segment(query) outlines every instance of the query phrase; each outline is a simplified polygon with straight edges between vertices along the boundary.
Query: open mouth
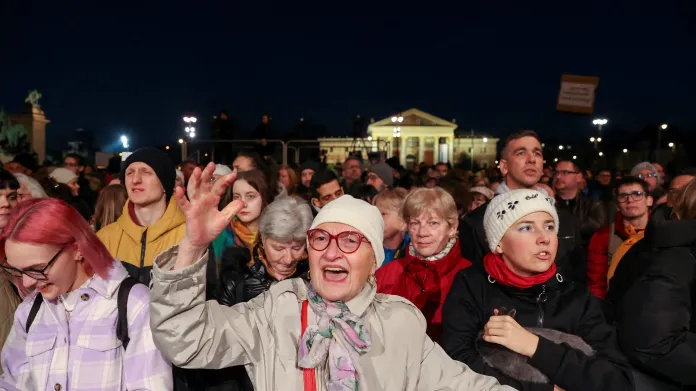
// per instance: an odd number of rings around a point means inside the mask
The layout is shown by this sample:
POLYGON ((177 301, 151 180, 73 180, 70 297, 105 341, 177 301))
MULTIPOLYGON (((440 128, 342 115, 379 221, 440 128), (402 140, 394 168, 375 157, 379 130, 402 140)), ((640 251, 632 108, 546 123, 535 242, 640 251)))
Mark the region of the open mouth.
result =
POLYGON ((327 267, 323 269, 323 276, 326 281, 333 282, 342 282, 346 280, 349 272, 345 269, 340 267, 327 267))
POLYGON ((550 253, 546 251, 542 251, 537 254, 537 258, 541 259, 542 260, 548 260, 551 256, 551 254, 550 253))

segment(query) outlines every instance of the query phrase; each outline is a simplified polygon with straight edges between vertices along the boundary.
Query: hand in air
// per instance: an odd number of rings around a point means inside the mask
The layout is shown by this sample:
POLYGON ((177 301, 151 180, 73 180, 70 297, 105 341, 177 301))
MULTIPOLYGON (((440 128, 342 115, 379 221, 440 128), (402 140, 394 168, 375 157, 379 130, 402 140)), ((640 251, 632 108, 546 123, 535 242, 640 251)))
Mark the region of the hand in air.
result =
POLYGON ((199 167, 193 171, 187 186, 188 200, 182 187, 177 187, 175 193, 177 202, 186 217, 186 235, 182 242, 187 241, 187 245, 194 249, 205 249, 224 229, 244 206, 241 200, 232 201, 222 210, 218 210, 218 204, 227 187, 231 185, 236 178, 236 172, 223 176, 212 182, 211 179, 216 165, 210 162, 202 172, 199 167))
POLYGON ((484 333, 483 338, 486 342, 498 344, 504 346, 513 351, 524 356, 531 358, 536 351, 539 341, 539 337, 528 331, 521 326, 511 316, 500 316, 498 310, 494 310, 494 316, 491 317, 484 327, 484 333))

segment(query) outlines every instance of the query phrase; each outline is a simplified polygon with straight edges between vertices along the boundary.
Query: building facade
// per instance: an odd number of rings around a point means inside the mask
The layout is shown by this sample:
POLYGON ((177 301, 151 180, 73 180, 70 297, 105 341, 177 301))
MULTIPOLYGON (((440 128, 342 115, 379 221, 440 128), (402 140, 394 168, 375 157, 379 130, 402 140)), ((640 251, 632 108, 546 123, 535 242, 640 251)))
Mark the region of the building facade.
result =
POLYGON ((434 164, 441 162, 448 162, 454 165, 471 158, 480 168, 495 165, 497 139, 480 135, 458 138, 454 135, 458 126, 454 121, 450 122, 417 109, 412 108, 392 117, 373 122, 368 127, 368 137, 364 139, 356 139, 344 137, 319 138, 320 148, 326 151, 327 163, 343 162, 352 152, 361 151, 366 159, 368 153, 383 151, 386 157, 398 157, 401 164, 407 168, 412 168, 421 163, 434 164))

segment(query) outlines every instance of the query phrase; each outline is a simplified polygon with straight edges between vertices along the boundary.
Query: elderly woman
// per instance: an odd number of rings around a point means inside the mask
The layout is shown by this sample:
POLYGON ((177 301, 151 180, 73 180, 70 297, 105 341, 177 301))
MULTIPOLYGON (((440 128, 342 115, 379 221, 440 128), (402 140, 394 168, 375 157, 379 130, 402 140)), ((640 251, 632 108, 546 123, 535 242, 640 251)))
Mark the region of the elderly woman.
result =
POLYGON ((421 310, 427 322, 427 334, 436 342, 440 342, 442 330, 442 306, 455 275, 458 271, 471 265, 469 261, 462 257, 457 237, 457 230, 459 218, 455 202, 451 195, 441 188, 421 188, 414 191, 405 199, 402 209, 402 219, 406 222, 411 240, 407 255, 388 264, 378 270, 376 274, 378 292, 400 296, 409 300, 421 310))
POLYGON ((229 307, 205 299, 205 273, 208 243, 218 235, 243 205, 235 200, 219 212, 217 204, 227 185, 234 180, 234 174, 222 178, 212 184, 208 181, 215 167, 209 165, 203 172, 195 170, 188 186, 189 201, 184 197, 183 189, 176 189, 176 197, 187 217, 187 234, 181 243, 159 256, 153 270, 151 323, 154 328, 156 343, 166 357, 182 367, 217 369, 239 365, 245 365, 257 391, 284 390, 509 390, 499 385, 494 379, 476 374, 464 365, 455 363, 425 333, 425 321, 417 308, 399 297, 376 294, 373 274, 384 258, 382 243, 383 222, 377 208, 348 196, 343 196, 324 207, 313 222, 308 237, 311 282, 295 278, 283 280, 252 300, 229 307))
POLYGON ((19 202, 26 200, 37 198, 44 198, 48 197, 42 186, 33 178, 21 173, 16 173, 12 175, 14 175, 17 179, 20 185, 20 187, 17 192, 17 197, 19 202))
POLYGON ((442 345, 451 357, 465 363, 475 370, 496 377, 500 382, 521 390, 612 391, 633 390, 632 375, 625 359, 619 349, 614 329, 605 321, 599 299, 591 295, 587 287, 569 283, 554 262, 558 247, 558 217, 553 199, 535 190, 522 189, 508 192, 494 197, 485 210, 484 227, 490 251, 483 259, 484 270, 470 268, 457 273, 443 308, 443 332, 442 345))

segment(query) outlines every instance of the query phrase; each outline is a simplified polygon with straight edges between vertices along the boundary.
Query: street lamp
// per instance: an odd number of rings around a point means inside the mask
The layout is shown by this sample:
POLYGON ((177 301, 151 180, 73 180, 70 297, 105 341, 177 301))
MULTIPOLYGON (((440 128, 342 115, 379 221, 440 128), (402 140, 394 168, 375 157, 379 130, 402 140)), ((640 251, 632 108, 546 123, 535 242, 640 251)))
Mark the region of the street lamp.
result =
POLYGON ((600 157, 603 156, 603 152, 599 152, 599 155, 600 157))
POLYGON ((185 141, 181 138, 177 141, 181 144, 185 143, 183 142, 185 141))
POLYGON ((558 149, 561 150, 563 150, 564 146, 563 148, 563 145, 559 145, 558 149))
POLYGON ((599 131, 601 135, 601 132, 602 126, 606 125, 608 122, 608 120, 603 118, 597 118, 599 119, 595 119, 592 121, 593 125, 597 126, 599 130, 599 131))
POLYGON ((628 149, 625 149, 624 147, 623 152, 624 153, 628 153, 628 149))
POLYGON ((129 144, 128 139, 125 135, 122 135, 120 139, 120 140, 122 144, 124 149, 128 149, 129 148, 129 144))
POLYGON ((572 158, 574 159, 572 160, 574 160, 578 159, 577 158, 576 154, 575 156, 574 154, 572 158))
POLYGON ((597 142, 601 142, 602 140, 601 136, 600 138, 599 136, 597 139, 597 142))
POLYGON ((666 130, 668 127, 668 125, 666 124, 661 124, 661 126, 660 126, 662 130, 666 130))
POLYGON ((590 137, 590 142, 594 142, 593 143, 595 142, 595 137, 590 137))
POLYGON ((183 117, 183 119, 186 124, 185 128, 185 132, 187 133, 190 138, 194 138, 196 129, 193 125, 197 122, 197 118, 194 116, 187 116, 183 117))
POLYGON ((487 143, 488 139, 485 137, 482 139, 483 143, 487 143))
POLYGON ((671 142, 667 145, 671 148, 675 147, 674 146, 674 143, 672 142, 671 142))

